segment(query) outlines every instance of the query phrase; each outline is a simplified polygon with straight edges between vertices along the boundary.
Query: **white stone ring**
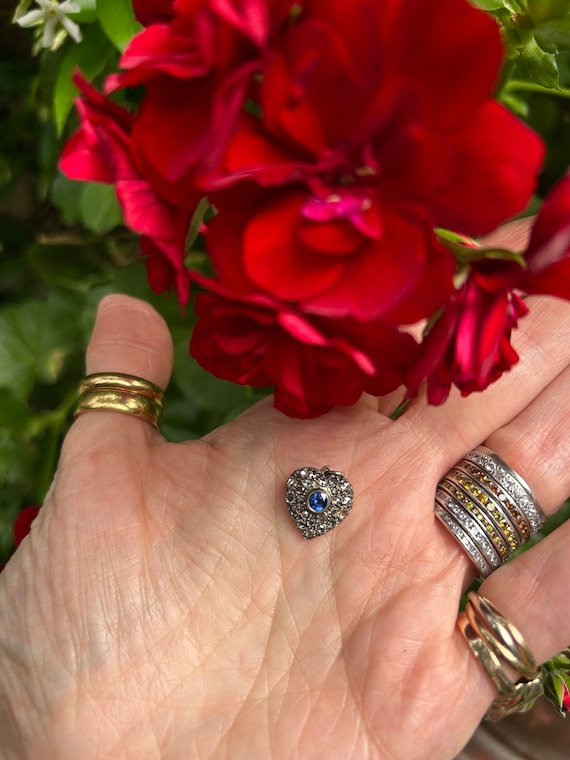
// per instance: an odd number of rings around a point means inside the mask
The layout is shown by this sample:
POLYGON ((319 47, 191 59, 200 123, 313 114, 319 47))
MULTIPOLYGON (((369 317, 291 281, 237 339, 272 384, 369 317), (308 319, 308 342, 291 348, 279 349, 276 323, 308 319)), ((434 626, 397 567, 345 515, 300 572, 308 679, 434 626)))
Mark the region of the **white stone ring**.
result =
POLYGON ((482 446, 470 452, 441 479, 437 487, 434 508, 436 516, 462 547, 478 570, 480 576, 485 577, 502 565, 519 547, 539 531, 546 518, 531 490, 523 478, 508 465, 494 452, 486 447, 482 446))

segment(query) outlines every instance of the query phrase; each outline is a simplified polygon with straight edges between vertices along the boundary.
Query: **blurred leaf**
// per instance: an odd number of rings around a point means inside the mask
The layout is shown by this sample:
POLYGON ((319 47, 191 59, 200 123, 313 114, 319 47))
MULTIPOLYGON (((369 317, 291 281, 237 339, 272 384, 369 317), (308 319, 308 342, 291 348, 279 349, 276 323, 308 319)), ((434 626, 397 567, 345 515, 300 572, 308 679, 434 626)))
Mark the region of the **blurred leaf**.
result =
POLYGON ((570 9, 570 0, 526 0, 528 12, 535 24, 539 24, 545 21, 563 17, 570 9))
POLYGON ((3 486, 7 485, 22 484, 30 479, 33 464, 35 457, 34 447, 25 438, 11 434, 8 430, 0 429, 0 482, 3 486))
POLYGON ((554 55, 547 53, 539 47, 533 38, 525 47, 517 60, 517 66, 522 74, 531 81, 548 88, 555 89, 559 89, 559 78, 557 61, 554 55))
POLYGON ((57 131, 61 134, 76 95, 78 91, 72 81, 72 74, 78 67, 87 80, 91 81, 103 70, 112 50, 99 24, 95 23, 83 29, 83 40, 81 44, 70 45, 63 58, 58 74, 54 91, 54 113, 57 131))
POLYGON ((17 399, 27 400, 36 382, 52 383, 59 377, 67 355, 79 345, 81 332, 77 317, 81 307, 81 296, 54 291, 46 301, 30 300, 0 309, 0 387, 11 391, 17 399))
POLYGON ((199 430, 199 419, 200 409, 194 401, 195 400, 186 397, 173 399, 167 391, 163 423, 160 430, 167 440, 174 442, 181 442, 199 437, 201 434, 199 430))
POLYGON ((192 250, 197 239, 207 213, 211 208, 210 204, 207 198, 202 198, 196 207, 196 208, 192 217, 185 243, 185 251, 192 255, 192 250))
POLYGON ((112 230, 122 222, 122 214, 115 193, 115 186, 108 184, 91 182, 86 184, 80 198, 80 208, 83 225, 96 234, 104 234, 112 230))
POLYGON ((85 187, 85 183, 69 179, 59 171, 52 184, 51 193, 51 199, 55 206, 61 211, 63 220, 67 226, 71 226, 81 221, 81 200, 85 187))
POLYGON ((556 53, 562 50, 570 50, 570 19, 556 20, 547 22, 538 27, 535 32, 535 38, 537 43, 541 49, 548 53, 556 53))
POLYGON ((93 244, 38 243, 27 249, 27 257, 34 270, 47 284, 60 286, 81 292, 86 292, 92 284, 100 282, 110 276, 111 266, 103 244, 93 244))
POLYGON ((133 10, 131 0, 98 0, 97 4, 99 21, 104 31, 113 44, 122 52, 133 37, 144 28, 136 21, 133 10))
POLYGON ((471 0, 471 4, 483 10, 489 11, 493 11, 498 10, 504 7, 504 3, 499 0, 471 0))
POLYGON ((24 402, 9 391, 0 388, 0 429, 7 429, 16 432, 22 432, 32 417, 32 413, 29 408, 24 402))
POLYGON ((175 361, 172 379, 174 383, 183 394, 189 399, 192 404, 204 409, 212 410, 219 418, 219 425, 223 421, 230 419, 245 408, 251 401, 251 389, 213 376, 201 367, 189 354, 190 328, 185 332, 179 329, 175 334, 175 361))
POLYGON ((97 17, 97 0, 75 0, 81 7, 81 11, 73 14, 69 14, 71 19, 72 20, 78 23, 92 23, 97 17))

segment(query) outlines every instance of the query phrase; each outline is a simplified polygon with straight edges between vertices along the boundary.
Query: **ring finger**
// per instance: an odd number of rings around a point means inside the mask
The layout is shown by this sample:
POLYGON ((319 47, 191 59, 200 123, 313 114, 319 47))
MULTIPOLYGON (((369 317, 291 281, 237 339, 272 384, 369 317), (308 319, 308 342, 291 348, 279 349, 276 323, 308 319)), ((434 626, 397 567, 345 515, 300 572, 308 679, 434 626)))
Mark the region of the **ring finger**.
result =
MULTIPOLYGON (((526 481, 547 516, 553 515, 570 492, 570 458, 569 431, 567 421, 570 410, 570 366, 559 374, 538 396, 528 407, 486 439, 485 445, 496 453, 526 481)), ((469 584, 475 576, 475 569, 471 562, 462 560, 461 565, 463 571, 462 588, 469 584)), ((462 555, 464 550, 445 528, 441 526, 450 551, 462 555)))

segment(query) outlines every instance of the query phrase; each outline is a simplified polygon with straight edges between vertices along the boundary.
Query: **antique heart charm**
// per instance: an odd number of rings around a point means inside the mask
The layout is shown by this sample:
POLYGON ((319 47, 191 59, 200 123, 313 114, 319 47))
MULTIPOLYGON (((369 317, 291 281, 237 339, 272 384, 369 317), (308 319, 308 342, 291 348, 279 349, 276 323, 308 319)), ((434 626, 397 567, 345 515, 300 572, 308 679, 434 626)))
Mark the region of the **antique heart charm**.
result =
POLYGON ((288 479, 285 488, 285 499, 290 513, 297 527, 306 540, 322 535, 335 527, 346 518, 352 507, 354 495, 352 486, 343 474, 326 467, 319 469, 308 467, 303 467, 294 471, 288 479))

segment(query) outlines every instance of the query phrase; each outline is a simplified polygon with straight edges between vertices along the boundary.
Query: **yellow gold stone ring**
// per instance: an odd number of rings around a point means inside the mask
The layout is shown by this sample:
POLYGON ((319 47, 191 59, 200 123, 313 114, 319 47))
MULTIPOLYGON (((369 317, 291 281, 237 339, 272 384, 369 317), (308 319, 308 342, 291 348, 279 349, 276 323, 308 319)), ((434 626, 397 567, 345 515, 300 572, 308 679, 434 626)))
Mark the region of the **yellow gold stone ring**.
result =
POLYGON ((437 487, 434 508, 436 516, 463 548, 483 578, 498 568, 524 543, 536 533, 547 518, 526 482, 494 452, 486 447, 482 446, 470 452, 441 479, 437 487))

